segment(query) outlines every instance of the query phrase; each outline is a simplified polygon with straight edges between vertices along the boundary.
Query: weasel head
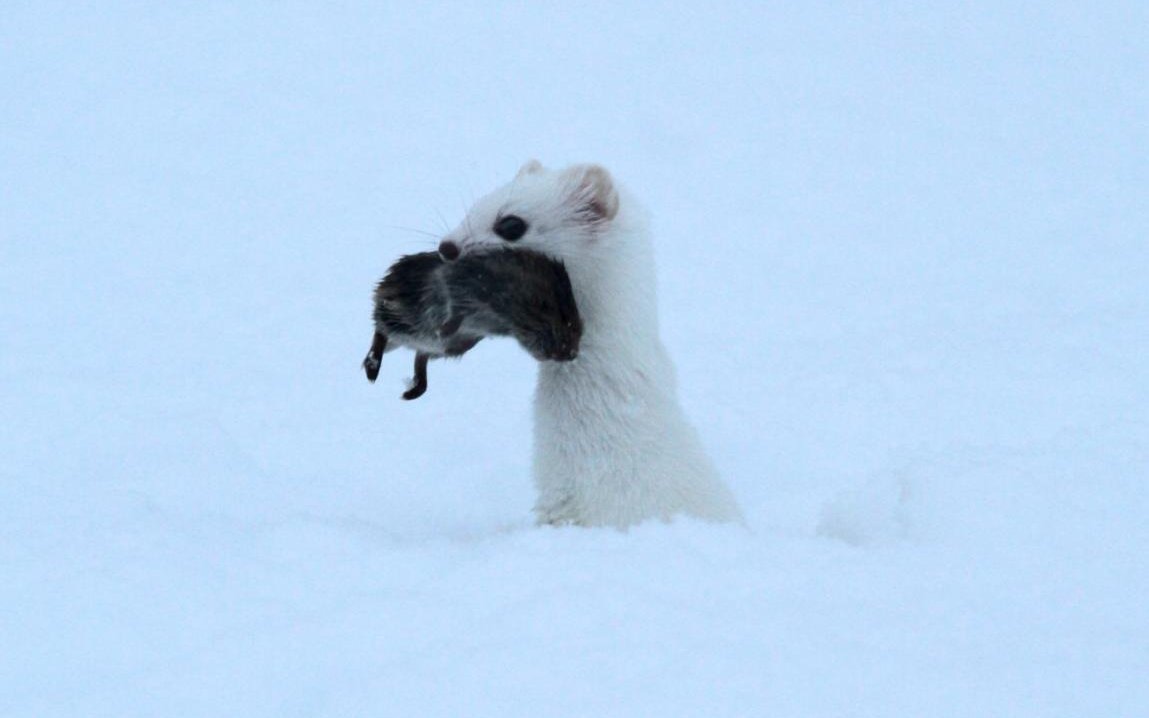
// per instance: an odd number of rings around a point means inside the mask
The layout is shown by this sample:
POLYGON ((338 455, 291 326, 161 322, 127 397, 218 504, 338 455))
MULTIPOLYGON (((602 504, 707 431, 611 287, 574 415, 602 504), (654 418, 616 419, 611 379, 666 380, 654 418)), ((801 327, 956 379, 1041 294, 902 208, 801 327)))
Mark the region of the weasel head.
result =
POLYGON ((442 240, 439 250, 444 259, 452 261, 466 253, 500 247, 510 247, 531 249, 561 261, 570 262, 592 253, 608 239, 619 212, 619 194, 614 182, 607 170, 595 164, 574 165, 561 170, 549 170, 533 159, 521 168, 514 179, 476 202, 460 225, 442 240))

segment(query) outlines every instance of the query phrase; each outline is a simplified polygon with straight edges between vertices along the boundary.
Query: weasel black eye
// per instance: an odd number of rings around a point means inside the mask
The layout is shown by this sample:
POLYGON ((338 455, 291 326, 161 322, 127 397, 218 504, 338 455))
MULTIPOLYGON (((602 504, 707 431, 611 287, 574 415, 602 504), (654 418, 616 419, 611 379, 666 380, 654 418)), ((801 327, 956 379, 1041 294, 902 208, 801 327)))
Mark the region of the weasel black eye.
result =
POLYGON ((520 217, 513 215, 507 215, 497 220, 493 228, 494 233, 506 241, 514 241, 519 239, 525 234, 528 229, 527 223, 520 217))

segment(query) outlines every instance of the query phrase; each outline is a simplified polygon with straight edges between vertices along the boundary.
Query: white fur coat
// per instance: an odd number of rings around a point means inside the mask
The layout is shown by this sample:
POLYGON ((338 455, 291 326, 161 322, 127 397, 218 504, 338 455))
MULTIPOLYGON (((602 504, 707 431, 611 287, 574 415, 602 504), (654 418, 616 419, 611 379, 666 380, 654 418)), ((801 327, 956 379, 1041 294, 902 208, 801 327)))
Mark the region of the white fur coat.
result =
POLYGON ((585 328, 577 360, 570 362, 545 362, 540 365, 535 402, 534 477, 539 494, 535 509, 540 523, 627 526, 652 518, 667 519, 679 513, 714 521, 731 521, 740 518, 736 502, 717 474, 696 433, 683 414, 677 398, 674 368, 659 338, 652 248, 643 210, 620 190, 606 170, 596 165, 578 165, 553 172, 532 161, 509 183, 477 202, 460 227, 443 239, 465 253, 486 246, 517 246, 537 250, 565 262, 585 328), (516 216, 525 222, 526 232, 512 239, 498 235, 499 221, 516 216))

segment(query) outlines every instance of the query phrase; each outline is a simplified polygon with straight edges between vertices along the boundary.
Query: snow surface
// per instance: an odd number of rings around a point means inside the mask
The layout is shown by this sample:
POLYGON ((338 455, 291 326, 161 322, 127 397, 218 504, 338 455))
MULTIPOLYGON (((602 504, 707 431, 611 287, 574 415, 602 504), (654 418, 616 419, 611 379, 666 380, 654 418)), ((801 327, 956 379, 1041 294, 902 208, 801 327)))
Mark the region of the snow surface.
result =
POLYGON ((399 4, 12 3, 0 16, 0 716, 1149 716, 1149 5, 1097 3, 641 5, 399 4), (488 341, 458 363, 434 362, 425 398, 399 401, 410 358, 390 354, 374 387, 357 366, 369 344, 371 285, 399 253, 428 249, 470 202, 534 156, 551 165, 599 160, 646 202, 656 223, 664 337, 678 365, 682 399, 748 516, 748 529, 680 521, 628 531, 533 528, 529 472, 533 362, 510 341, 488 341))

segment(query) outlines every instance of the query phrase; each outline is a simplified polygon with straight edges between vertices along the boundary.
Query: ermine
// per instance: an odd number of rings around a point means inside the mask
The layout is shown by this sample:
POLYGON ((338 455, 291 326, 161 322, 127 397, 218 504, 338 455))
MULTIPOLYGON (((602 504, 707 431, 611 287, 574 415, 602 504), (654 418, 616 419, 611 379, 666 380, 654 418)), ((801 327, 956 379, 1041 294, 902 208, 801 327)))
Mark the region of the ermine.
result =
POLYGON ((561 263, 536 252, 496 248, 486 252, 476 252, 459 261, 447 263, 435 251, 404 256, 393 264, 375 290, 374 318, 375 330, 372 345, 362 365, 370 382, 377 378, 383 354, 400 345, 416 350, 414 379, 402 398, 410 400, 421 396, 427 389, 427 363, 432 357, 460 357, 486 336, 512 335, 538 361, 570 361, 577 357, 582 326, 567 273, 561 263))
POLYGON ((538 523, 625 527, 653 518, 667 520, 680 513, 716 522, 741 520, 738 506, 709 459, 696 432, 683 413, 677 397, 675 370, 659 336, 653 251, 644 212, 602 166, 577 165, 561 170, 547 170, 534 160, 524 165, 513 180, 476 202, 462 223, 442 240, 439 253, 449 261, 462 262, 472 255, 500 247, 538 252, 564 264, 584 326, 578 356, 574 361, 540 363, 534 405, 534 479, 538 493, 535 510, 538 523))

